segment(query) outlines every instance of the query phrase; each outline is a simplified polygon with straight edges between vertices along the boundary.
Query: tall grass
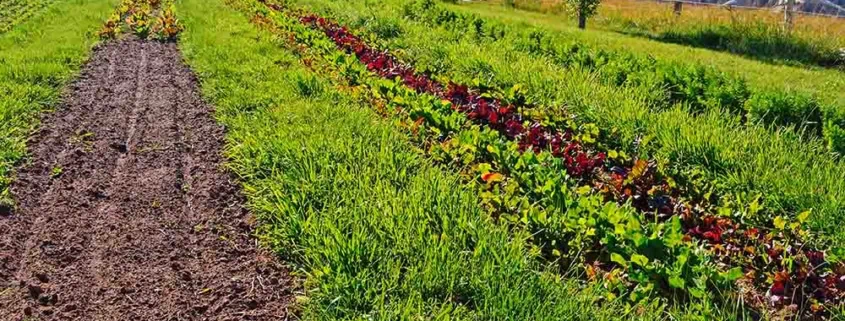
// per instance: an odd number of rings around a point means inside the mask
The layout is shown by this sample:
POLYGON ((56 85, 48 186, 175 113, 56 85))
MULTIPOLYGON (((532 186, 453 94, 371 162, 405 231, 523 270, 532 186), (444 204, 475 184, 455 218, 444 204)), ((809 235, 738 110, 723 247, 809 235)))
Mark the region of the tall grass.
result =
MULTIPOLYGON (((786 31, 783 27, 783 13, 769 10, 734 9, 686 4, 680 17, 674 14, 671 2, 624 0, 605 0, 591 23, 598 28, 674 43, 729 52, 751 58, 769 62, 804 65, 841 66, 845 63, 842 48, 845 48, 845 19, 797 14, 792 31, 786 31)), ((524 0, 515 2, 515 8, 555 14, 561 13, 562 2, 558 0, 524 0)))
POLYGON ((13 205, 8 188, 13 176, 13 169, 25 156, 27 138, 37 126, 40 113, 48 110, 58 103, 61 88, 72 79, 86 59, 92 47, 98 40, 96 30, 108 15, 117 0, 64 0, 52 6, 43 13, 17 26, 7 33, 0 35, 0 207, 13 205))

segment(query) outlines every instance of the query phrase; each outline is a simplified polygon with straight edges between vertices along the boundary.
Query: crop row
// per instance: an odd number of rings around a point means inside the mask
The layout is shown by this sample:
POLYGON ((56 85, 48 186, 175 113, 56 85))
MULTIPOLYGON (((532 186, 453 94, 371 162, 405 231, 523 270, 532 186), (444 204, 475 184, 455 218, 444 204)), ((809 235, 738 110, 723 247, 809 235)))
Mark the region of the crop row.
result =
POLYGON ((164 41, 172 41, 176 39, 183 28, 174 14, 173 0, 123 0, 116 11, 113 13, 105 23, 99 34, 102 39, 113 39, 119 36, 122 32, 127 31, 141 38, 151 38, 164 41))
POLYGON ((19 23, 30 17, 41 9, 49 5, 55 1, 53 0, 10 0, 4 2, 2 6, 0 6, 0 34, 6 32, 19 23))
POLYGON ((437 5, 431 0, 417 0, 408 3, 404 9, 405 16, 413 20, 482 42, 491 42, 507 46, 516 50, 547 58, 560 66, 598 71, 603 81, 616 85, 628 85, 638 87, 651 94, 651 102, 660 108, 667 108, 676 103, 686 104, 691 112, 696 113, 711 109, 720 109, 743 117, 746 123, 780 127, 792 127, 816 137, 822 137, 831 152, 845 154, 845 113, 834 106, 826 106, 814 97, 797 92, 765 89, 750 89, 744 79, 702 65, 668 62, 625 52, 603 50, 577 42, 564 40, 550 32, 537 28, 519 28, 503 23, 469 14, 455 12, 437 5))
MULTIPOLYGON (((514 222, 524 222, 538 231, 554 231, 540 244, 552 246, 544 249, 557 256, 575 249, 592 251, 610 265, 603 266, 612 271, 619 266, 630 267, 628 276, 640 283, 639 294, 651 292, 655 284, 671 289, 706 290, 708 281, 733 281, 743 276, 754 281, 769 279, 768 300, 778 305, 797 302, 835 303, 839 298, 838 275, 809 268, 813 261, 824 262, 824 253, 787 246, 798 221, 789 227, 776 223, 773 232, 763 233, 754 228, 744 228, 729 219, 706 214, 698 208, 680 200, 669 179, 662 178, 653 162, 620 156, 614 151, 597 151, 591 142, 599 129, 576 125, 559 132, 523 115, 532 108, 509 99, 498 99, 455 83, 440 83, 382 51, 374 50, 343 27, 320 17, 303 15, 301 21, 326 33, 338 47, 356 56, 366 67, 386 80, 395 79, 414 93, 436 97, 409 111, 409 115, 419 120, 416 124, 429 124, 444 142, 434 149, 447 157, 453 150, 476 150, 456 158, 474 157, 494 162, 476 164, 487 192, 486 202, 502 204, 514 200, 527 206, 501 210, 497 213, 517 212, 514 222), (735 268, 716 276, 700 271, 684 271, 695 248, 685 238, 701 240, 725 263, 746 267, 745 271, 735 268), (633 214, 616 204, 629 204, 639 211, 656 214, 656 223, 641 222, 633 214), (453 111, 461 112, 478 125, 474 130, 465 130, 453 111), (793 261, 795 276, 781 270, 784 260, 793 261), (765 262, 754 262, 754 254, 749 261, 746 256, 756 253, 769 253, 765 262), (538 202, 549 206, 542 210, 529 204, 538 202), (567 217, 548 219, 559 214, 557 210, 566 213, 567 217), (655 276, 667 284, 648 281, 655 276), (815 294, 815 298, 804 295, 805 290, 815 294), (617 201, 602 205, 607 198, 617 201), (506 175, 490 170, 494 167, 506 175)), ((397 95, 394 87, 383 85, 377 91, 407 105, 407 95, 397 95)), ((312 36, 307 36, 310 46, 317 45, 312 36)), ((821 304, 813 304, 816 313, 822 311, 821 304)), ((355 76, 352 83, 360 81, 361 76, 355 76)), ((695 258, 701 264, 705 259, 695 258)), ((344 70, 355 69, 347 65, 344 70)))
MULTIPOLYGON (((578 279, 564 277, 543 267, 525 247, 528 232, 511 230, 487 217, 478 205, 473 185, 462 183, 458 173, 431 162, 396 124, 400 117, 377 119, 374 106, 362 101, 370 94, 361 86, 344 86, 337 69, 328 69, 332 57, 300 55, 284 31, 274 32, 249 24, 252 12, 242 13, 224 6, 221 0, 180 0, 180 18, 186 25, 186 35, 179 41, 187 60, 203 82, 204 97, 215 105, 218 119, 227 126, 229 166, 240 176, 253 213, 260 222, 258 236, 295 269, 303 280, 294 313, 303 320, 549 320, 617 320, 621 315, 633 320, 654 320, 671 313, 685 319, 685 308, 665 312, 659 305, 628 307, 621 299, 595 304, 597 284, 585 284, 578 279)), ((342 56, 360 66, 354 57, 342 56)))
MULTIPOLYGON (((683 244, 680 220, 676 219, 669 224, 642 222, 630 207, 605 202, 602 195, 576 195, 574 187, 579 178, 561 176, 567 166, 548 151, 522 153, 521 148, 534 148, 531 142, 515 142, 504 138, 500 132, 483 126, 471 126, 464 113, 455 112, 449 103, 435 96, 406 87, 404 81, 396 81, 378 76, 370 77, 366 66, 342 54, 330 55, 331 50, 336 50, 334 42, 318 41, 312 33, 294 27, 296 38, 304 41, 311 48, 319 48, 316 53, 304 59, 312 67, 317 59, 328 55, 333 69, 349 82, 367 90, 369 96, 385 98, 382 102, 375 101, 376 105, 387 103, 386 109, 401 108, 410 121, 405 124, 413 131, 428 137, 427 142, 432 147, 431 154, 440 154, 439 160, 446 161, 447 154, 468 150, 485 151, 484 154, 462 153, 453 157, 464 161, 473 168, 469 175, 481 180, 483 202, 496 202, 507 197, 522 205, 512 209, 487 208, 502 221, 522 225, 535 235, 535 252, 553 259, 566 260, 561 266, 581 262, 575 252, 589 252, 597 256, 589 266, 594 278, 602 279, 601 275, 608 277, 609 297, 638 283, 630 281, 617 265, 629 266, 626 257, 632 257, 639 265, 632 265, 630 271, 638 271, 639 281, 646 281, 651 273, 672 274, 676 285, 686 289, 685 282, 690 281, 689 289, 700 289, 703 296, 707 286, 724 279, 691 251, 691 244, 683 244), (655 228, 675 236, 663 250, 675 254, 685 262, 662 262, 661 253, 650 260, 632 248, 631 238, 661 242, 654 232, 655 228), (547 182, 545 195, 528 196, 523 192, 545 177, 555 179, 547 182), (484 163, 491 150, 499 150, 498 154, 510 158, 505 164, 514 168, 506 169, 496 162, 484 163), (567 204, 558 210, 535 205, 540 198, 549 197, 567 204), (616 247, 612 253, 596 247, 600 238, 613 238, 616 247), (691 284, 695 276, 715 279, 698 285, 691 284), (607 225, 626 230, 618 235, 610 234, 607 225), (509 196, 490 192, 501 188, 510 190, 509 196), (580 240, 573 237, 587 230, 593 230, 580 240), (581 226, 576 223, 580 220, 586 220, 581 226), (599 260, 612 263, 602 265, 599 260), (517 158, 521 164, 514 167, 517 158), (617 262, 609 260, 612 255, 617 262)), ((656 291, 679 291, 649 282, 644 282, 632 290, 631 298, 640 298, 656 291)), ((477 97, 461 88, 454 88, 455 94, 477 97)), ((418 78, 409 82, 432 83, 418 78)), ((580 158, 584 163, 589 158, 585 155, 580 158)), ((569 141, 569 146, 576 146, 577 142, 569 141)), ((552 199, 546 198, 541 203, 549 203, 552 199)), ((522 133, 530 136, 529 130, 522 133)))
POLYGON ((833 246, 829 252, 845 258, 843 226, 830 223, 840 221, 845 211, 842 193, 845 189, 845 165, 830 157, 819 139, 806 140, 789 129, 772 131, 760 126, 744 126, 739 118, 713 110, 696 115, 689 113, 679 105, 664 111, 652 111, 638 88, 612 86, 598 81, 596 74, 585 70, 557 68, 547 59, 540 59, 497 43, 480 43, 454 35, 447 31, 403 18, 404 0, 386 0, 384 6, 367 6, 365 1, 350 1, 348 6, 321 0, 298 0, 300 4, 349 26, 369 43, 424 71, 428 70, 460 83, 466 83, 485 92, 487 87, 509 89, 516 85, 527 101, 543 113, 558 114, 563 107, 581 123, 595 122, 602 129, 600 141, 608 147, 655 160, 674 178, 690 192, 719 206, 733 204, 748 204, 756 200, 763 209, 760 217, 734 217, 754 225, 761 218, 769 220, 777 215, 791 216, 812 209, 808 225, 813 232, 814 247, 825 248, 833 246))

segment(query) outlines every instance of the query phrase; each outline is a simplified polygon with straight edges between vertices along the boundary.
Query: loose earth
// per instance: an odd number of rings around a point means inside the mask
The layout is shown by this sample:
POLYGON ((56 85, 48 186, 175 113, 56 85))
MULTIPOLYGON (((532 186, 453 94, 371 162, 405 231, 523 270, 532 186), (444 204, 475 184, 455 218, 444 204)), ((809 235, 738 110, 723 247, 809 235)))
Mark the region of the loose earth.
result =
POLYGON ((292 283, 285 269, 273 255, 259 249, 251 236, 253 221, 231 176, 223 167, 224 129, 213 120, 213 109, 201 100, 195 76, 182 61, 175 44, 131 39, 109 42, 96 49, 77 81, 69 87, 62 104, 45 119, 30 145, 31 160, 19 170, 12 189, 18 206, 0 217, 0 315, 3 320, 283 320, 289 317, 292 283))

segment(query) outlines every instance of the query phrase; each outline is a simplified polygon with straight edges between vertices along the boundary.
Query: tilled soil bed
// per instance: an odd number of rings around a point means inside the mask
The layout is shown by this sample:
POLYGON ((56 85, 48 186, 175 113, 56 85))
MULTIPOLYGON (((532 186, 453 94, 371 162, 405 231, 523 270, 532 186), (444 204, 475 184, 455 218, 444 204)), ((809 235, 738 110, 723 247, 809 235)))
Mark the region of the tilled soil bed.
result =
POLYGON ((242 205, 237 186, 222 166, 223 129, 213 120, 211 107, 201 101, 195 77, 182 62, 175 44, 130 39, 110 42, 97 49, 78 80, 68 88, 63 104, 43 120, 42 128, 30 144, 31 160, 19 170, 12 189, 18 205, 11 213, 0 214, 0 320, 283 320, 288 318, 292 281, 274 256, 257 248, 251 234, 253 221, 242 205))

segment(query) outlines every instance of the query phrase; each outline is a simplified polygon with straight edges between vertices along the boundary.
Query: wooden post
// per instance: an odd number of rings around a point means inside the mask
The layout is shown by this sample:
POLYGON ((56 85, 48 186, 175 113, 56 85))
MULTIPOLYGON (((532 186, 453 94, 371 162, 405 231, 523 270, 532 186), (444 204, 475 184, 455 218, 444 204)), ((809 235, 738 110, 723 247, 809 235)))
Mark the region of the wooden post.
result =
POLYGON ((680 16, 682 11, 683 2, 677 1, 675 2, 674 3, 674 13, 676 16, 680 16))
POLYGON ((784 9, 784 29, 787 31, 791 31, 793 26, 794 4, 794 0, 786 0, 786 3, 784 9))
POLYGON ((584 8, 580 7, 579 6, 578 19, 578 25, 579 29, 585 29, 586 25, 586 20, 587 18, 584 11, 585 11, 584 8))

